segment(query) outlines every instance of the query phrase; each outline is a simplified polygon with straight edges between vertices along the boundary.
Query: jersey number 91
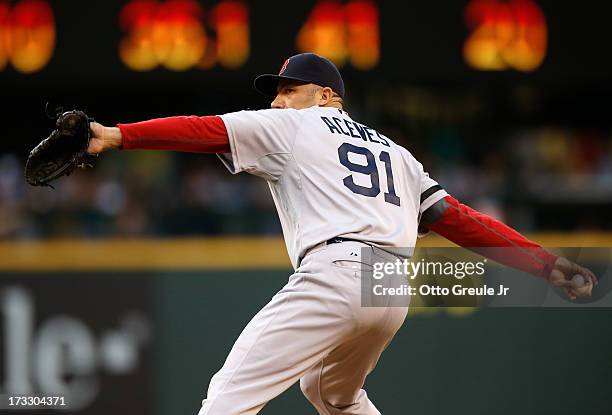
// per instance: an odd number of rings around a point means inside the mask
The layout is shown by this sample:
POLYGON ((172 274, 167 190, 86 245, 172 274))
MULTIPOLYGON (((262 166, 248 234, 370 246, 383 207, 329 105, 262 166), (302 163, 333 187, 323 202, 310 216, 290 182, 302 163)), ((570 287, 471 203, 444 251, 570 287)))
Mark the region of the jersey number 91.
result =
MULTIPOLYGON (((355 183, 352 174, 343 179, 344 185, 354 193, 369 197, 377 197, 380 193, 380 182, 378 169, 375 156, 368 148, 355 146, 349 143, 343 143, 338 149, 340 163, 352 172, 370 176, 371 187, 362 186, 355 183), (349 160, 350 153, 366 156, 367 165, 355 164, 349 160)), ((395 192, 394 182, 390 156, 388 152, 382 151, 378 159, 384 163, 387 182, 387 192, 383 194, 385 202, 398 206, 400 206, 400 199, 395 192)))

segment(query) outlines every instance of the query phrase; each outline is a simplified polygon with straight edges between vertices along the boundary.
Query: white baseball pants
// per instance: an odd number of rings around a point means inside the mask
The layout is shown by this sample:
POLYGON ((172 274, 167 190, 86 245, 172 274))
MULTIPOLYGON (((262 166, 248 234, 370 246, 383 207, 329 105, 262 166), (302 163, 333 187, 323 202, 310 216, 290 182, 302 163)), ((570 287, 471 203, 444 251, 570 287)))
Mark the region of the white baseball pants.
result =
MULTIPOLYGON (((199 415, 255 415, 272 399, 300 380, 300 389, 321 415, 369 415, 380 414, 362 388, 366 377, 374 368, 381 354, 404 321, 408 307, 361 307, 361 275, 362 249, 369 246, 358 242, 346 241, 341 243, 317 246, 308 253, 288 282, 246 326, 236 341, 223 366, 212 378, 199 415)), ((375 248, 374 260, 388 254, 375 248)))

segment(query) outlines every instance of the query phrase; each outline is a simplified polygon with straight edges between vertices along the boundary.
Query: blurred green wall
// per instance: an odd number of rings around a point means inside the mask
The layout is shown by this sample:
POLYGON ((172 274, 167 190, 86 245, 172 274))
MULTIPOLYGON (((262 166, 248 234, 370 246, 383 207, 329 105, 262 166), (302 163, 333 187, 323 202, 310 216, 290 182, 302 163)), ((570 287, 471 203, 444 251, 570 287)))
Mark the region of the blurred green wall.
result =
MULTIPOLYGON (((384 414, 538 414, 611 414, 612 358, 609 351, 612 347, 612 310, 601 309, 486 309, 455 316, 442 309, 410 315, 365 385, 370 397, 384 414)), ((289 271, 272 270, 254 272, 238 271, 179 272, 162 274, 156 282, 155 300, 158 323, 158 392, 158 415, 196 414, 211 377, 221 366, 235 339, 248 321, 286 281, 289 271)), ((315 414, 296 386, 266 406, 262 413, 268 415, 315 414)))

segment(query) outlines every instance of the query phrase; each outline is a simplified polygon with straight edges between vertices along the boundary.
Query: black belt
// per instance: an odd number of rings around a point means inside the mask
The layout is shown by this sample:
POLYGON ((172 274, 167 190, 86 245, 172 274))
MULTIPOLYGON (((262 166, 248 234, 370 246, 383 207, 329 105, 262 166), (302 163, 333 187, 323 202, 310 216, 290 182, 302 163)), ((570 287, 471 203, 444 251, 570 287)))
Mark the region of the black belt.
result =
MULTIPOLYGON (((353 239, 341 237, 335 237, 330 239, 325 242, 326 244, 327 245, 344 242, 356 242, 365 243, 365 242, 353 239)), ((305 255, 304 255, 299 258, 298 259, 298 268, 301 263, 305 255)))
POLYGON ((353 239, 341 237, 335 237, 326 241, 326 243, 327 245, 344 242, 358 242, 365 243, 365 242, 353 239))

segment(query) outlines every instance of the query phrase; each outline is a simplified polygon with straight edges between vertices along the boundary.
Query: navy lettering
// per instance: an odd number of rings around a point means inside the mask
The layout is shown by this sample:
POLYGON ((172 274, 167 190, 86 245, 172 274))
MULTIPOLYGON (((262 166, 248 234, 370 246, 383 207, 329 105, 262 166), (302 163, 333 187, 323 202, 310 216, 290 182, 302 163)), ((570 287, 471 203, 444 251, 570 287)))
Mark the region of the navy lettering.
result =
POLYGON ((372 129, 369 128, 364 126, 364 129, 367 135, 370 142, 376 143, 380 143, 380 142, 374 139, 373 136, 372 129))
POLYGON ((337 132, 340 133, 342 132, 335 126, 333 122, 332 122, 326 117, 321 116, 321 118, 328 127, 329 128, 331 133, 337 132))
POLYGON ((377 130, 376 133, 378 137, 381 141, 382 144, 388 147, 390 147, 389 143, 388 142, 384 137, 385 136, 381 135, 377 130))
POLYGON ((362 126, 357 123, 353 122, 353 123, 361 138, 365 141, 367 141, 367 140, 364 129, 362 126))
POLYGON ((353 127, 349 124, 351 124, 348 120, 344 120, 344 122, 350 133, 350 136, 356 138, 361 138, 361 137, 355 134, 354 131, 353 127))
POLYGON ((364 141, 368 141, 374 143, 381 144, 390 148, 390 143, 386 137, 375 130, 350 120, 333 117, 329 118, 321 115, 322 122, 323 121, 329 129, 331 133, 335 133, 344 135, 355 138, 360 138, 364 141), (380 141, 374 138, 376 136, 380 141))
POLYGON ((335 117, 332 117, 332 118, 342 133, 343 134, 349 136, 349 134, 343 130, 343 129, 341 125, 341 120, 335 117))

